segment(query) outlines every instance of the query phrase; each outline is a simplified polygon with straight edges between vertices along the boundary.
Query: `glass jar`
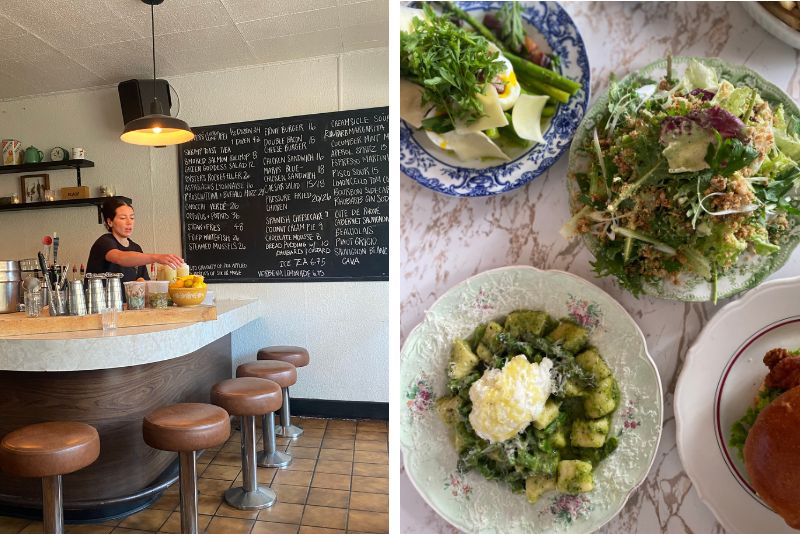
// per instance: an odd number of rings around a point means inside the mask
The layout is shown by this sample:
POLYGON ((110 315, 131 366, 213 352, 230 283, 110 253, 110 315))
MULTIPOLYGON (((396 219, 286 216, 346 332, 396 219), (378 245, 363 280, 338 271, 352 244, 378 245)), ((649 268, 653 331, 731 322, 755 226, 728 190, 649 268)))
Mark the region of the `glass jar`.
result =
POLYGON ((25 310, 27 317, 39 317, 42 306, 42 296, 40 292, 25 291, 24 298, 25 310))

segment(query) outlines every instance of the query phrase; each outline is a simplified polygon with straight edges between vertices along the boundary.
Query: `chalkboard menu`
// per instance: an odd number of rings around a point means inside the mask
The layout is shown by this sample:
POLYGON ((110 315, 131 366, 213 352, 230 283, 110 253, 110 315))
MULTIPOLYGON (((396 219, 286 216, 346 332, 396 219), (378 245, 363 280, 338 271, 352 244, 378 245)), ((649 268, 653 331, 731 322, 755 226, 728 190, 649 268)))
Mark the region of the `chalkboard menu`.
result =
POLYGON ((192 128, 196 139, 179 147, 183 255, 193 272, 204 275, 208 281, 231 282, 279 282, 388 280, 389 207, 388 158, 389 134, 388 107, 383 107, 192 128))

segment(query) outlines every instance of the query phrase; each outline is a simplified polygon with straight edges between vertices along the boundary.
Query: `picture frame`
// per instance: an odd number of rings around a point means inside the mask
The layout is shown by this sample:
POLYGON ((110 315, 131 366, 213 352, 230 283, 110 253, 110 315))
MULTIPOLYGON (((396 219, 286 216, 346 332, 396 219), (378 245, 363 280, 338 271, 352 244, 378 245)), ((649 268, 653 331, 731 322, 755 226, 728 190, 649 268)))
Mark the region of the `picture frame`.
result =
POLYGON ((45 191, 50 190, 49 178, 49 174, 35 174, 33 175, 24 175, 20 177, 21 199, 22 203, 41 202, 45 202, 45 191))

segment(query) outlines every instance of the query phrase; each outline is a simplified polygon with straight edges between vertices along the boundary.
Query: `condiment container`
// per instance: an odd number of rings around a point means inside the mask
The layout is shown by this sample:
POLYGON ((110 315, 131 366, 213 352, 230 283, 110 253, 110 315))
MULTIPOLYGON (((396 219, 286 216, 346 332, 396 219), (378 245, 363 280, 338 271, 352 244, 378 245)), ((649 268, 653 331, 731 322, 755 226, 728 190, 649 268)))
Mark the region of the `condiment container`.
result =
POLYGON ((167 308, 168 306, 169 295, 168 291, 169 285, 169 281, 146 281, 147 289, 147 306, 151 308, 167 308))
POLYGON ((140 310, 145 308, 146 296, 146 282, 136 281, 124 282, 127 305, 129 310, 140 310))
POLYGON ((176 280, 177 275, 177 271, 171 267, 167 265, 159 265, 158 269, 158 275, 157 279, 160 281, 167 281, 172 282, 176 280))

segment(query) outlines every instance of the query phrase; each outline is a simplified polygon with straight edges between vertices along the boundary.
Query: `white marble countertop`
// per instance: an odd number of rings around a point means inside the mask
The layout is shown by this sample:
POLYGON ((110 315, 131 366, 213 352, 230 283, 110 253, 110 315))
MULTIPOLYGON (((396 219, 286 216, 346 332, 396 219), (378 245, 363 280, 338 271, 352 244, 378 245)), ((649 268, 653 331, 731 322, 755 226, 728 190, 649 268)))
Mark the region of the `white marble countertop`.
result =
POLYGON ((0 370, 27 371, 71 371, 114 368, 151 363, 179 357, 192 352, 226 335, 261 316, 260 309, 256 299, 242 300, 217 300, 217 319, 212 321, 119 328, 109 332, 99 330, 20 336, 10 336, 0 337, 0 370))
MULTIPOLYGON (((705 323, 726 301, 717 304, 682 303, 649 298, 636 299, 617 287, 611 279, 596 279, 589 264, 591 256, 581 243, 564 241, 557 232, 569 215, 565 182, 567 162, 566 155, 544 174, 525 187, 505 195, 480 199, 457 199, 435 194, 404 176, 401 183, 401 339, 422 319, 425 310, 450 287, 477 273, 500 266, 520 264, 572 272, 603 288, 621 303, 644 331, 650 351, 659 368, 665 392, 665 415, 663 435, 655 463, 645 483, 632 495, 624 510, 600 532, 652 533, 657 532, 723 532, 710 511, 702 504, 681 464, 676 447, 673 393, 685 353, 705 323)), ((597 95, 605 89, 611 72, 620 76, 665 56, 669 50, 675 55, 714 56, 753 68, 799 101, 800 97, 800 53, 767 34, 736 3, 628 3, 594 2, 564 4, 581 30, 588 51, 592 74, 592 95, 597 95)), ((401 476, 401 531, 405 533, 456 532, 425 504, 403 472, 401 476)), ((796 251, 790 260, 773 278, 800 275, 800 252, 796 251)))

